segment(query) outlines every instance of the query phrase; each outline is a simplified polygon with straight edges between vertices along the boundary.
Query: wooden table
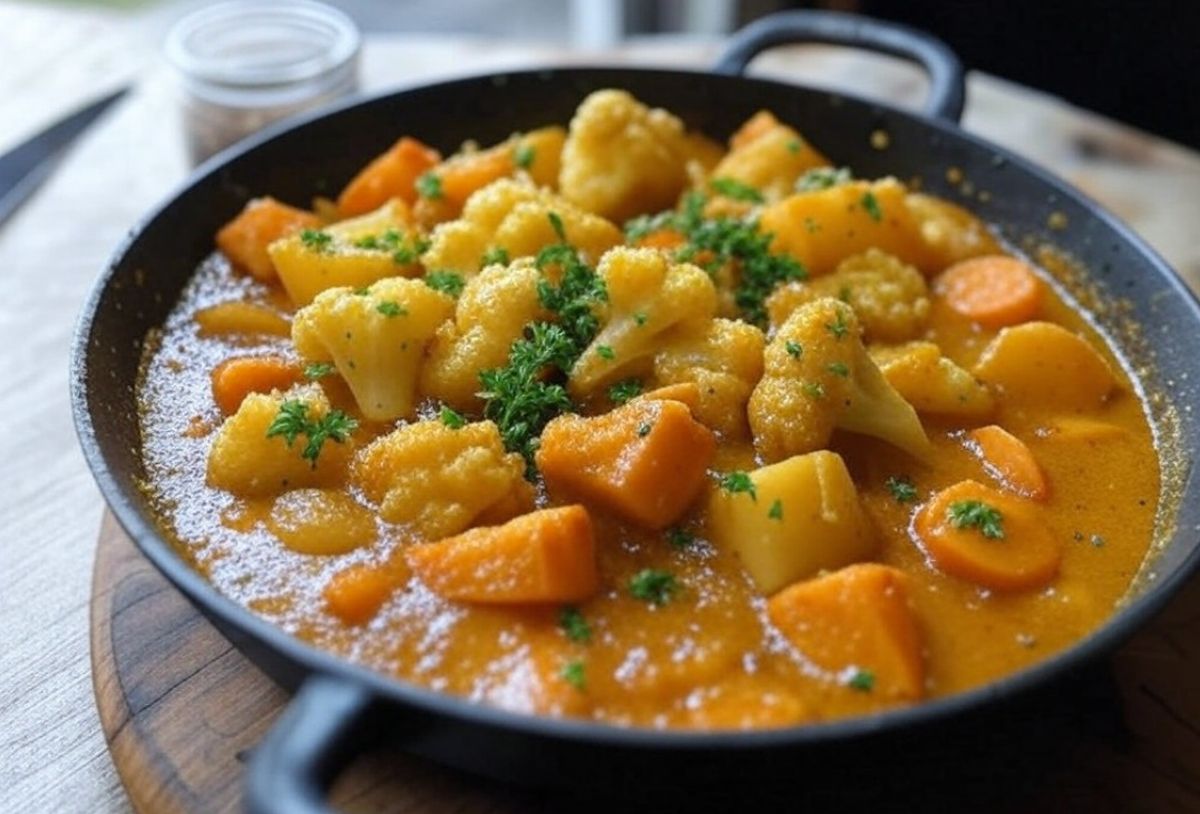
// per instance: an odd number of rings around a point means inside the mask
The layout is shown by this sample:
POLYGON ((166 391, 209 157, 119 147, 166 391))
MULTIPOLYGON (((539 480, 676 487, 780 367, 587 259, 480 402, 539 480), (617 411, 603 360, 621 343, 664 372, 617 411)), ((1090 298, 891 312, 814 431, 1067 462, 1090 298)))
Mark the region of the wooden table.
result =
MULTIPOLYGON (((8 423, 0 438, 0 518, 4 523, 0 563, 0 811, 129 810, 99 730, 89 673, 86 614, 95 540, 102 504, 76 447, 67 402, 67 353, 75 318, 86 292, 116 242, 148 207, 170 191, 187 173, 170 80, 157 59, 158 29, 133 24, 121 16, 0 2, 0 151, 102 90, 137 75, 136 91, 81 140, 46 186, 0 232, 0 347, 4 348, 5 387, 0 387, 0 414, 8 423)), ((1030 157, 1088 191, 1143 233, 1195 286, 1200 287, 1200 244, 1193 235, 1200 213, 1200 155, 1023 88, 983 75, 971 76, 966 127, 1030 157)), ((705 65, 717 46, 682 42, 635 43, 615 53, 591 54, 462 38, 391 38, 367 40, 363 68, 364 85, 371 90, 456 74, 551 61, 618 61, 644 64, 705 65)), ((809 48, 768 55, 756 67, 762 72, 918 105, 924 84, 915 70, 890 60, 825 48, 809 48)))

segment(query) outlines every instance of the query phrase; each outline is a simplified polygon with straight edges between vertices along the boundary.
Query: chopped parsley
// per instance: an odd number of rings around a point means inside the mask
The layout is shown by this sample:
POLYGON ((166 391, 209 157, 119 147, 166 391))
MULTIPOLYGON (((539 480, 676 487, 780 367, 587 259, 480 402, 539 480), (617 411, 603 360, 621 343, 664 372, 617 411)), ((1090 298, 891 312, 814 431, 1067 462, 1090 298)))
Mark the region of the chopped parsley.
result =
POLYGON ((840 377, 845 378, 849 376, 850 371, 849 367, 845 362, 838 361, 827 364, 827 370, 831 373, 840 377))
POLYGON ((1002 539, 1006 536, 1003 527, 1003 516, 999 510, 981 501, 975 500, 964 500, 952 503, 948 510, 948 517, 951 524, 957 528, 978 528, 984 537, 991 539, 1002 539))
POLYGON ((671 572, 656 569, 648 568, 640 571, 632 577, 629 583, 630 594, 637 599, 659 606, 668 602, 679 589, 679 583, 671 572))
POLYGON ((300 232, 300 239, 304 246, 317 252, 325 252, 330 249, 333 241, 333 236, 323 230, 306 228, 300 232))
POLYGON ((560 611, 558 619, 559 627, 570 641, 578 643, 589 643, 592 634, 590 626, 580 610, 574 606, 564 606, 560 611))
POLYGON ((819 382, 810 381, 803 383, 802 388, 806 395, 813 399, 822 399, 825 395, 825 387, 819 382))
POLYGON ((801 139, 796 138, 787 142, 786 147, 789 153, 794 155, 799 153, 803 147, 803 143, 801 139))
POLYGON ((881 222, 883 218, 883 213, 880 204, 872 191, 868 190, 863 195, 861 199, 861 203, 864 209, 874 222, 881 222))
POLYGON ((594 338, 599 326, 595 305, 608 300, 608 296, 603 280, 581 259, 575 249, 563 242, 542 248, 535 261, 536 268, 544 272, 549 266, 557 266, 561 271, 559 286, 554 286, 547 278, 538 281, 538 295, 541 305, 556 315, 558 323, 576 346, 576 355, 582 352, 594 338))
POLYGON ((439 176, 431 172, 426 172, 418 178, 415 184, 416 191, 420 197, 431 200, 435 200, 443 198, 442 182, 439 176))
POLYGON ((610 387, 608 391, 609 399, 615 404, 619 405, 627 402, 643 392, 643 386, 640 380, 634 378, 619 381, 610 387))
POLYGON ((741 471, 732 471, 722 476, 719 481, 720 487, 726 491, 732 493, 748 493, 753 501, 757 500, 756 488, 748 473, 741 471))
POLYGON ((463 428, 468 423, 464 416, 448 406, 443 405, 440 410, 439 415, 441 423, 450 428, 455 430, 463 428))
POLYGON ((653 424, 646 422, 639 425, 637 432, 638 437, 641 438, 645 437, 650 434, 653 428, 653 424))
POLYGON ((851 174, 848 168, 818 167, 807 170, 797 181, 795 185, 796 192, 807 192, 823 190, 828 188, 846 183, 852 180, 851 174))
POLYGON ((668 543, 675 549, 682 549, 686 548, 695 542, 696 538, 693 532, 681 527, 675 527, 668 530, 666 534, 668 543))
POLYGON ((387 317, 391 318, 399 316, 404 316, 408 314, 408 310, 396 302, 391 300, 383 300, 376 307, 377 311, 387 317))
POLYGON ((710 181, 709 185, 712 190, 718 194, 734 200, 752 203, 763 203, 764 199, 761 193, 752 186, 731 178, 717 178, 710 181))
POLYGON ((785 348, 787 353, 794 358, 799 359, 803 352, 803 348, 801 344, 793 340, 787 340, 785 343, 785 348))
POLYGON ((548 213, 548 219, 552 227, 560 242, 565 243, 567 241, 564 224, 559 214, 552 211, 548 213))
POLYGON ((398 265, 407 265, 417 262, 419 256, 427 250, 429 246, 428 241, 415 236, 410 243, 402 233, 395 229, 388 229, 377 235, 366 235, 355 240, 353 244, 356 248, 376 251, 391 252, 393 261, 398 265))
POLYGON ((906 476, 892 476, 885 481, 885 485, 895 500, 900 504, 915 502, 919 496, 916 488, 910 479, 906 476))
POLYGON ((308 441, 300 454, 315 468, 321 449, 328 439, 342 444, 358 426, 357 421, 340 410, 331 410, 322 418, 315 420, 308 418, 308 403, 298 399, 288 399, 281 404, 278 413, 266 431, 266 437, 282 436, 290 449, 299 436, 304 435, 308 441))
POLYGON ((457 298, 462 292, 465 286, 465 278, 457 272, 450 270, 435 270, 427 273, 424 278, 425 285, 435 290, 449 295, 457 298))
POLYGON ((834 338, 840 341, 849 333, 849 325, 846 318, 845 310, 839 307, 836 318, 833 323, 826 323, 825 327, 834 338))
POLYGON ((861 692, 871 692, 874 687, 876 678, 874 673, 869 670, 857 668, 847 681, 847 686, 861 692))
POLYGON ((643 326, 647 323, 648 317, 645 313, 641 312, 635 312, 633 315, 635 322, 639 327, 643 326))
POLYGON ((513 152, 513 162, 516 167, 523 169, 527 169, 531 167, 536 157, 536 149, 531 145, 523 143, 515 148, 513 152))
POLYGON ((510 255, 506 248, 498 245, 487 250, 482 256, 479 264, 484 267, 496 264, 504 265, 508 265, 510 261, 510 255))
POLYGON ((582 692, 586 690, 586 681, 585 668, 583 662, 579 660, 573 660, 564 665, 561 672, 561 678, 576 689, 582 692))
POLYGON ((596 354, 608 361, 613 361, 616 357, 616 353, 609 345, 600 345, 596 347, 596 354))
POLYGON ((313 381, 320 379, 334 372, 335 367, 332 363, 326 362, 309 363, 304 369, 304 375, 306 379, 313 381))
POLYGON ((776 498, 772 503, 768 512, 768 518, 777 521, 782 521, 783 515, 783 505, 781 499, 776 498))

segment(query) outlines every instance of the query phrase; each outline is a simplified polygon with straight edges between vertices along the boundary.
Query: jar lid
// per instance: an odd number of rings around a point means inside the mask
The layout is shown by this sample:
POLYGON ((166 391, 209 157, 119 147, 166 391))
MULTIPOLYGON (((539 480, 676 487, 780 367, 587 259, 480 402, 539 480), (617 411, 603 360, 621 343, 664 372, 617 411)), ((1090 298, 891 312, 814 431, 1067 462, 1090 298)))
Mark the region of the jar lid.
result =
POLYGON ((353 21, 344 12, 311 0, 228 0, 205 7, 184 17, 171 28, 165 44, 166 56, 194 89, 233 92, 282 90, 332 77, 354 67, 360 45, 360 35, 353 21))

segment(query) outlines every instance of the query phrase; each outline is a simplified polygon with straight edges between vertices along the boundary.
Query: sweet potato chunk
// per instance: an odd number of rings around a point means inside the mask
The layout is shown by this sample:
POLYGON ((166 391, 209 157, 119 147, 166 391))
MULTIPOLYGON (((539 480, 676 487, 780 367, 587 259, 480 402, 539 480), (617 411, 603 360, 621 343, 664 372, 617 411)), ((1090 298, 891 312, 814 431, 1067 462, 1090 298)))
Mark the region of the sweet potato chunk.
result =
POLYGON ((224 415, 231 415, 237 411, 245 397, 251 393, 268 393, 274 390, 285 391, 302 380, 303 373, 299 365, 281 356, 264 356, 234 357, 225 360, 214 368, 211 375, 212 388, 214 399, 224 415))
POLYGON ((589 598, 598 588, 593 532, 589 515, 582 506, 572 505, 528 513, 499 526, 473 528, 459 535, 435 542, 416 545, 405 550, 405 558, 414 573, 436 594, 455 601, 505 604, 524 603, 577 602, 589 598))
POLYGON ((320 225, 318 218, 312 213, 289 206, 269 197, 252 199, 239 215, 219 230, 216 236, 217 246, 236 266, 248 272, 257 279, 268 281, 276 279, 276 272, 266 249, 271 243, 303 228, 315 228, 320 225))
POLYGON ((349 217, 366 213, 376 209, 392 198, 400 198, 410 205, 416 200, 415 182, 424 173, 440 161, 440 153, 415 139, 406 136, 400 139, 386 152, 374 159, 355 176, 342 191, 338 199, 338 209, 342 217, 349 217))
POLYGON ((692 418, 690 409, 682 402, 637 399, 609 413, 587 418, 572 414, 562 415, 546 425, 535 460, 551 490, 561 489, 584 501, 594 503, 649 529, 663 529, 680 517, 702 488, 717 444, 712 432, 692 418))
POLYGON ((869 691, 888 700, 914 701, 922 697, 924 690, 924 671, 921 635, 906 590, 906 578, 901 571, 877 563, 852 565, 825 576, 793 585, 768 600, 768 615, 775 626, 813 664, 858 691, 869 691))

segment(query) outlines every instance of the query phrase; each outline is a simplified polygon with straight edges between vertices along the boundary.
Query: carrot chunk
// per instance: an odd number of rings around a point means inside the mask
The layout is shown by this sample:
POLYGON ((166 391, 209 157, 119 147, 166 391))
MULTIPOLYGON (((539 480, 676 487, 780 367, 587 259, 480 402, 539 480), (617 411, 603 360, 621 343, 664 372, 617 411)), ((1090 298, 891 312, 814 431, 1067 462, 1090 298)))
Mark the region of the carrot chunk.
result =
POLYGON ((471 194, 496 180, 511 175, 515 168, 512 146, 506 143, 485 150, 460 156, 446 162, 436 169, 435 173, 440 180, 440 189, 444 198, 460 210, 471 194))
POLYGON ((987 471, 1003 485, 1019 495, 1042 501, 1047 497, 1049 489, 1045 475, 1027 445, 996 424, 975 429, 968 433, 969 448, 980 457, 987 471))
POLYGON ((218 231, 216 237, 217 246, 230 261, 256 278, 265 281, 275 280, 276 274, 266 248, 273 242, 303 228, 315 228, 320 225, 318 218, 312 213, 289 206, 269 197, 255 198, 247 203, 241 213, 218 231))
POLYGON ((562 490, 584 501, 596 504, 649 529, 663 529, 679 518, 703 488, 716 445, 713 433, 694 419, 688 406, 678 401, 649 400, 642 397, 603 415, 587 418, 572 414, 560 416, 546 425, 535 460, 550 490, 562 490))
POLYGON ((592 525, 586 509, 578 504, 524 514, 500 526, 473 528, 461 534, 435 542, 416 545, 405 550, 405 558, 414 573, 436 594, 455 601, 508 604, 513 603, 574 602, 587 599, 598 589, 598 581, 592 525))
POLYGON ((338 210, 342 217, 354 216, 376 210, 392 198, 400 198, 407 204, 413 203, 416 197, 415 183, 420 176, 440 161, 441 157, 437 151, 417 140, 406 136, 398 140, 388 151, 374 159, 353 178, 342 191, 338 199, 338 210))
POLYGON ((1028 590, 1046 585, 1057 575, 1061 559, 1061 548, 1037 517, 1032 503, 967 479, 942 490, 919 509, 914 519, 913 528, 918 541, 939 569, 951 575, 990 589, 1005 591, 1028 590))
POLYGON ((736 132, 729 139, 730 150, 737 150, 745 147, 779 126, 779 122, 771 112, 766 110, 760 110, 740 126, 736 132))
POLYGON ((986 255, 965 260, 955 264, 940 275, 935 284, 935 290, 954 311, 988 328, 1000 328, 1035 319, 1040 309, 1043 295, 1043 285, 1029 265, 1018 259, 1003 255, 986 255))
POLYGON ((224 415, 231 415, 237 411, 245 397, 251 393, 269 393, 273 390, 286 390, 302 380, 303 373, 297 364, 278 356, 256 356, 252 357, 236 357, 224 360, 212 371, 211 378, 214 399, 224 415))
POLYGON ((328 610, 347 625, 361 625, 373 618, 398 585, 393 576, 387 569, 365 564, 356 564, 336 573, 324 587, 323 596, 328 610))
POLYGON ((658 229, 644 235, 635 242, 638 247, 671 250, 678 248, 686 242, 684 235, 673 229, 658 229))
POLYGON ((925 678, 922 654, 922 638, 906 590, 906 576, 900 571, 880 564, 866 563, 849 566, 824 576, 794 584, 767 600, 769 619, 809 661, 857 691, 869 691, 888 700, 917 700, 923 695, 925 678))

